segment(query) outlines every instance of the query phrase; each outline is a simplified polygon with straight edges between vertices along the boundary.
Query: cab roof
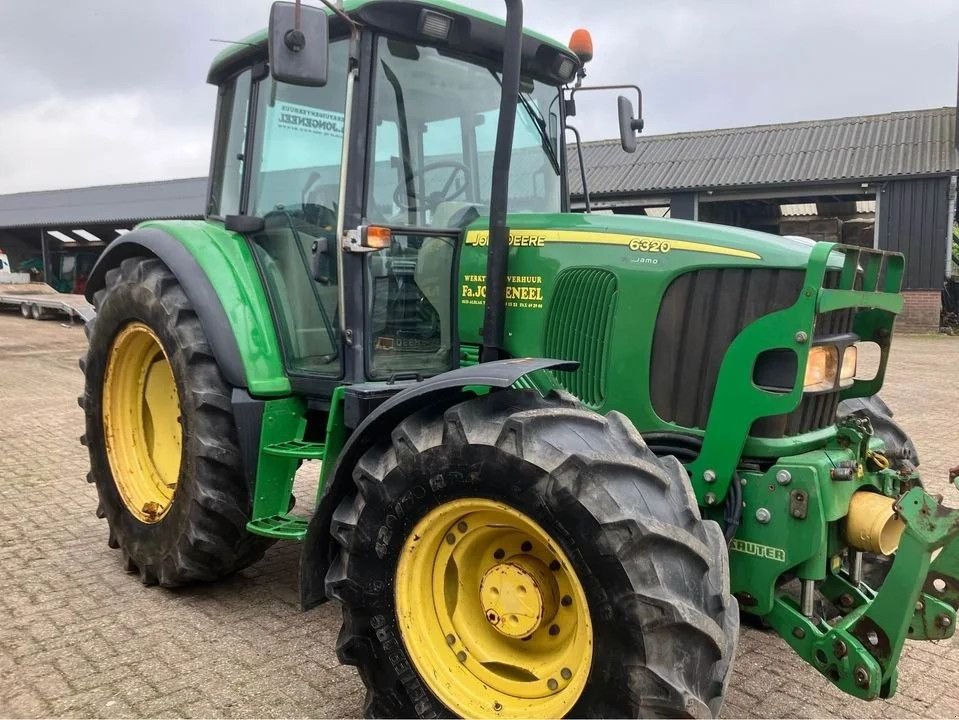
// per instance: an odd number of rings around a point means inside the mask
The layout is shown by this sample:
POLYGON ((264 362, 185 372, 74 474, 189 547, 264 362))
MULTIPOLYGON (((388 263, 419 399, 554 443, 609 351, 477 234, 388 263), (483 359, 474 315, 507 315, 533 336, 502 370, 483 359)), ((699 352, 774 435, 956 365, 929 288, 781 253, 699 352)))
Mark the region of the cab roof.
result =
MULTIPOLYGON (((449 44, 467 52, 489 55, 502 48, 505 25, 504 19, 447 0, 344 0, 342 9, 361 25, 430 42, 427 38, 417 37, 415 32, 403 32, 402 23, 395 22, 396 17, 417 16, 422 9, 436 10, 465 22, 459 29, 472 41, 476 41, 476 47, 460 47, 462 42, 449 44)), ((267 56, 267 29, 262 29, 229 46, 214 57, 208 75, 207 81, 217 85, 240 68, 267 56)), ((565 44, 540 33, 524 28, 523 64, 525 70, 540 57, 540 47, 552 50, 552 55, 560 54, 573 60, 578 69, 580 61, 565 44)), ((331 31, 335 38, 347 31, 342 21, 328 9, 324 9, 331 18, 331 31)))

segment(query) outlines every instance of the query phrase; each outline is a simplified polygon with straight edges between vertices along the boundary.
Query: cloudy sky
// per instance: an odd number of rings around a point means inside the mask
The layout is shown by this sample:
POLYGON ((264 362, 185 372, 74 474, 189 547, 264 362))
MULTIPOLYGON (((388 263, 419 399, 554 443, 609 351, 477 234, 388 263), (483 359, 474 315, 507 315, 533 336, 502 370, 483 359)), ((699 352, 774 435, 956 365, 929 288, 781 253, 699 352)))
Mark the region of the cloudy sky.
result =
MULTIPOLYGON (((954 0, 555 0, 526 0, 526 25, 563 40, 580 25, 591 30, 596 51, 587 81, 596 84, 636 82, 644 89, 647 134, 875 113, 956 104, 959 3, 954 0)), ((203 82, 209 62, 223 46, 210 38, 237 39, 267 24, 269 0, 0 0, 0 193, 195 176, 207 173, 215 90, 203 82)), ((578 123, 588 139, 615 136, 615 97, 582 96, 578 123)), ((502 15, 501 0, 464 0, 479 8, 502 15)))

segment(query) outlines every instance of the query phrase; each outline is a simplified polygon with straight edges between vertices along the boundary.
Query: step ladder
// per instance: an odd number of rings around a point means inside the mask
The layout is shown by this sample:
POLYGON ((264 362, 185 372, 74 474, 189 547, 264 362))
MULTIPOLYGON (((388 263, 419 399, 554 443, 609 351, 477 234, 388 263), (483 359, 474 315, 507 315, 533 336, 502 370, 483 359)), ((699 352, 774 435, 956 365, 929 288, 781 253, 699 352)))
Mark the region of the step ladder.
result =
POLYGON ((264 446, 262 453, 267 457, 261 460, 260 472, 269 472, 272 468, 277 472, 285 472, 289 477, 284 499, 282 492, 271 498, 256 498, 254 505, 254 519, 247 523, 247 530, 252 533, 269 538, 283 540, 302 540, 306 535, 309 519, 295 516, 286 511, 255 517, 263 510, 279 502, 289 502, 288 498, 292 496, 292 486, 296 468, 291 461, 306 460, 324 460, 326 449, 326 444, 299 440, 289 440, 264 446))

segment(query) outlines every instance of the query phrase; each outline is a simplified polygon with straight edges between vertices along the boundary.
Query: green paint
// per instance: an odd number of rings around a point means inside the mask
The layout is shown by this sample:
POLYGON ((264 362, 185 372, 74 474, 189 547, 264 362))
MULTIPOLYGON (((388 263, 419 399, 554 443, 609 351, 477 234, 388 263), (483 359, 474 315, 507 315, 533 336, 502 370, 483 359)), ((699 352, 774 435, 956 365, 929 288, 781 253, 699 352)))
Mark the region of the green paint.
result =
POLYGON ((264 405, 254 500, 253 521, 283 516, 289 511, 294 476, 299 464, 299 458, 287 454, 266 452, 268 448, 302 438, 306 428, 306 402, 298 396, 268 401, 264 405))
POLYGON ((906 639, 946 639, 954 634, 959 591, 959 511, 946 509, 918 488, 913 488, 900 499, 901 515, 907 526, 893 565, 883 586, 876 592, 864 586, 853 586, 843 571, 833 570, 820 588, 831 601, 850 607, 847 614, 835 625, 803 617, 793 599, 780 593, 766 619, 804 659, 847 693, 866 699, 893 696, 897 682, 897 665, 906 639), (943 580, 943 590, 936 589, 934 579, 943 580), (933 562, 932 557, 942 547, 942 551, 933 562))
POLYGON ((349 436, 344 419, 344 399, 346 386, 339 386, 334 390, 330 403, 330 409, 327 422, 325 442, 326 450, 323 463, 321 467, 316 499, 318 504, 327 485, 330 475, 349 436))
POLYGON ((255 396, 272 396, 285 395, 291 393, 270 308, 247 241, 242 235, 226 231, 221 224, 214 221, 149 221, 137 226, 159 229, 177 239, 193 256, 206 274, 223 305, 238 345, 250 393, 255 396))
POLYGON ((826 579, 832 558, 843 549, 839 544, 838 525, 846 516, 852 494, 864 488, 896 496, 900 492, 901 476, 891 470, 868 471, 868 452, 881 449, 881 442, 859 432, 855 427, 844 425, 841 436, 836 434, 824 447, 805 453, 782 458, 765 472, 740 472, 745 509, 735 545, 730 552, 730 582, 732 592, 740 597, 743 611, 764 616, 773 610, 776 599, 776 580, 790 570, 800 579, 821 581, 826 579), (831 476, 832 469, 845 461, 863 470, 848 481, 834 481, 831 476), (794 517, 792 511, 795 501, 803 498, 806 506, 806 517, 794 517), (750 551, 753 546, 783 549, 782 556, 750 551), (759 522, 756 513, 761 508, 768 512, 768 522, 759 522), (789 483, 783 484, 776 479, 780 472, 789 473, 789 483))

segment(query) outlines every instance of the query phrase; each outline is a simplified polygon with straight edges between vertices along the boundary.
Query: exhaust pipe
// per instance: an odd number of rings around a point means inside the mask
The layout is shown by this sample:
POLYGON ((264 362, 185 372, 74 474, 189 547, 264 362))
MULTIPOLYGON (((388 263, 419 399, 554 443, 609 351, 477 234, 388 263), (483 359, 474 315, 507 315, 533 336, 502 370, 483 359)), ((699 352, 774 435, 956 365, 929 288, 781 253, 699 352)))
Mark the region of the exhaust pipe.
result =
POLYGON ((845 534, 848 544, 854 548, 882 555, 892 555, 898 547, 905 525, 894 509, 895 499, 884 496, 874 492, 858 491, 852 495, 846 522, 845 534))
POLYGON ((489 214, 490 221, 483 333, 483 341, 480 358, 481 362, 495 361, 503 358, 505 303, 507 272, 509 228, 507 224, 508 187, 515 122, 519 94, 523 35, 523 0, 505 0, 507 10, 504 45, 500 111, 494 152, 489 214))

